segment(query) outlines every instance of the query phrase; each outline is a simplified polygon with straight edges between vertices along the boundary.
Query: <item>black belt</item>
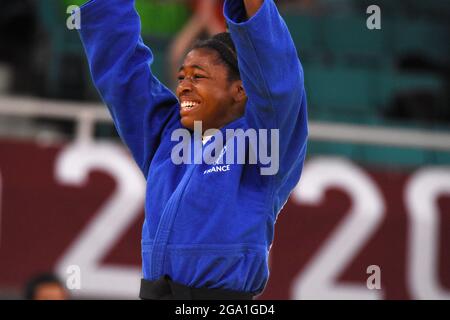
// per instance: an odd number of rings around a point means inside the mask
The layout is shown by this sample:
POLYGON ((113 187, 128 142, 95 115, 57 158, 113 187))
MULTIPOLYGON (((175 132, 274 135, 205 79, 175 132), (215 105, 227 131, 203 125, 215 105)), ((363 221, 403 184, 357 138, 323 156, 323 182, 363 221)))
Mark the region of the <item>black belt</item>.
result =
POLYGON ((199 288, 194 288, 173 282, 167 275, 157 280, 152 281, 141 279, 141 284, 139 297, 144 300, 252 300, 254 295, 250 293, 219 289, 199 288))

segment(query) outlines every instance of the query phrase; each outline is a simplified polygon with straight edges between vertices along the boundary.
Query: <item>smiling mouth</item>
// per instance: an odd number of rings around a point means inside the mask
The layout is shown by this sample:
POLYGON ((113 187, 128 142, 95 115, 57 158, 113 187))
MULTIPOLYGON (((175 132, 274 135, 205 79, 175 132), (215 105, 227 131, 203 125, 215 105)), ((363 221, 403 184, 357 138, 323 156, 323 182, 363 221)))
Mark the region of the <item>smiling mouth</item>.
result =
POLYGON ((189 112, 199 106, 200 103, 192 101, 184 101, 180 103, 180 111, 182 115, 189 112))

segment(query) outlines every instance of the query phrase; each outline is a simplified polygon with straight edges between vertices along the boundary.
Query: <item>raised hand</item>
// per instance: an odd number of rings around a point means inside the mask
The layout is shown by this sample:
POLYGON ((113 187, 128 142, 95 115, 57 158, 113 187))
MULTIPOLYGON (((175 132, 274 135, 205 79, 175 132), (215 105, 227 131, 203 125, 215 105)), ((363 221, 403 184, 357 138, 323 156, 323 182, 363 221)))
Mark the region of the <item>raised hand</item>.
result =
POLYGON ((262 5, 264 0, 244 0, 244 2, 247 14, 247 18, 249 19, 254 16, 259 9, 262 5))

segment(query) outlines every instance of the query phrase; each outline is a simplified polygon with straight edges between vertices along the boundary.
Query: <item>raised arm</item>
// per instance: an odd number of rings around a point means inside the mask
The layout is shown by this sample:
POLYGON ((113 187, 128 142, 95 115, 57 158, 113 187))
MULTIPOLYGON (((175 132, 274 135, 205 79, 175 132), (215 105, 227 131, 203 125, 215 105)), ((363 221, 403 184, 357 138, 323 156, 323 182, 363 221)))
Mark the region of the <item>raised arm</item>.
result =
POLYGON ((287 173, 294 164, 303 161, 306 149, 307 127, 306 97, 304 87, 303 70, 293 41, 286 25, 272 0, 227 0, 225 4, 224 13, 237 50, 240 73, 248 99, 246 107, 245 116, 250 126, 256 129, 279 129, 280 139, 280 170, 281 174, 287 173))
POLYGON ((130 150, 135 160, 145 175, 147 175, 148 167, 166 129, 172 126, 176 126, 179 119, 176 97, 153 76, 150 67, 153 61, 152 51, 144 45, 140 33, 140 22, 139 17, 134 7, 134 0, 92 0, 81 7, 81 25, 80 34, 87 56, 93 80, 103 100, 110 111, 119 135, 130 150))

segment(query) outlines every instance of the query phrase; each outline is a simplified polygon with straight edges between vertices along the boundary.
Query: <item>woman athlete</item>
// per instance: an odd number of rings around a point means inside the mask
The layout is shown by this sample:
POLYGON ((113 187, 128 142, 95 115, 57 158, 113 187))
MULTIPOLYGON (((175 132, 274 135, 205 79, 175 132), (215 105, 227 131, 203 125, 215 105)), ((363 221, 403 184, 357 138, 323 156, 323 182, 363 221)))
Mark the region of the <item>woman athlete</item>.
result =
MULTIPOLYGON (((187 55, 179 70, 176 94, 170 92, 151 72, 153 57, 151 50, 144 44, 140 35, 140 21, 132 0, 92 0, 81 7, 81 34, 94 82, 111 114, 120 137, 128 147, 147 181, 144 224, 142 230, 142 277, 140 295, 141 299, 251 299, 263 291, 269 277, 268 258, 274 234, 275 220, 300 177, 305 157, 307 136, 307 117, 303 73, 293 41, 285 24, 272 0, 226 0, 223 13, 230 31, 196 44, 187 55), (218 129, 217 134, 233 131, 264 130, 276 131, 279 139, 270 141, 268 148, 279 155, 279 166, 273 174, 261 174, 264 163, 232 163, 226 166, 227 170, 214 170, 214 165, 204 162, 174 164, 172 153, 178 142, 173 140, 175 130, 194 130, 196 120, 202 124, 202 133, 209 129, 218 129)), ((222 150, 221 155, 230 153, 233 147, 228 143, 236 139, 228 136, 227 144, 222 150)), ((246 159, 259 146, 246 143, 246 159)), ((199 145, 203 148, 215 142, 215 138, 199 145)))

